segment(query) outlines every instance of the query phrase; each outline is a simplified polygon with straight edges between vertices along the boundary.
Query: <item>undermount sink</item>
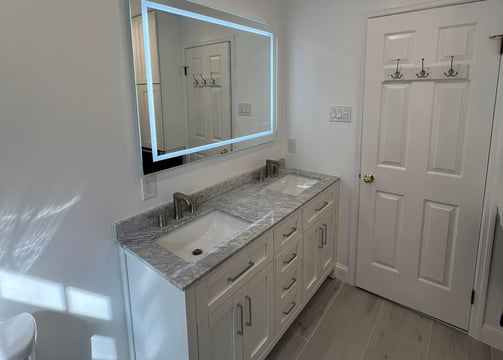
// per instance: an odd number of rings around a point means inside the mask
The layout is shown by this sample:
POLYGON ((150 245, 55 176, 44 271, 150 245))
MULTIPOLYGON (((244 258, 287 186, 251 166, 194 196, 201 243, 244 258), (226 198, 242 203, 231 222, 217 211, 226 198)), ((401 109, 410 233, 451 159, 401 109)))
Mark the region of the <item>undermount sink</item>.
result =
POLYGON ((159 238, 156 243, 188 262, 191 262, 223 242, 233 239, 250 224, 245 221, 219 211, 215 210, 197 219, 188 223, 177 229, 159 238))
POLYGON ((267 186, 265 188, 274 191, 296 196, 298 195, 318 182, 318 180, 293 174, 289 174, 285 176, 267 186))

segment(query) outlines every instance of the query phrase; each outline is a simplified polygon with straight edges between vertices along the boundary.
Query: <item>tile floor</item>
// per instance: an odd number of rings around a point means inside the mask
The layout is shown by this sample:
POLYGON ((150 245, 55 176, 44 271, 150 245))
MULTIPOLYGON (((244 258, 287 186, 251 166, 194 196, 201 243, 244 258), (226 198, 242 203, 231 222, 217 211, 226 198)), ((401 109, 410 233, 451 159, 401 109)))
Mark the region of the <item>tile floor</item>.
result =
POLYGON ((266 359, 271 360, 378 360, 503 360, 503 353, 479 342, 462 333, 422 315, 359 289, 335 280, 327 279, 266 359))

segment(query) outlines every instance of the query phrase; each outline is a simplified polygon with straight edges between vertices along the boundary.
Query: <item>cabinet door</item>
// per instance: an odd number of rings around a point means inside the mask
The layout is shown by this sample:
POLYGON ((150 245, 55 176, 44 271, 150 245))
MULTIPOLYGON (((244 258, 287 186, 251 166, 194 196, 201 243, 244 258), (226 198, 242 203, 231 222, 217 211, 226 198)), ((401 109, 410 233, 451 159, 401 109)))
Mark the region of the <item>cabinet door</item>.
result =
POLYGON ((322 246, 319 250, 319 272, 320 280, 326 275, 332 266, 334 262, 334 244, 335 240, 334 233, 334 211, 330 209, 321 219, 320 217, 318 228, 321 230, 322 246))
POLYGON ((245 328, 244 345, 244 360, 261 358, 264 352, 273 338, 273 328, 274 324, 273 307, 274 298, 273 291, 273 263, 271 262, 248 282, 243 288, 244 314, 244 324, 245 328))
POLYGON ((315 223, 304 232, 304 242, 303 265, 303 298, 307 301, 314 292, 319 281, 319 271, 320 267, 319 250, 323 246, 322 229, 321 224, 315 223))
POLYGON ((229 298, 210 314, 208 318, 198 325, 199 360, 242 360, 243 354, 244 318, 244 308, 241 299, 241 291, 239 291, 229 298))

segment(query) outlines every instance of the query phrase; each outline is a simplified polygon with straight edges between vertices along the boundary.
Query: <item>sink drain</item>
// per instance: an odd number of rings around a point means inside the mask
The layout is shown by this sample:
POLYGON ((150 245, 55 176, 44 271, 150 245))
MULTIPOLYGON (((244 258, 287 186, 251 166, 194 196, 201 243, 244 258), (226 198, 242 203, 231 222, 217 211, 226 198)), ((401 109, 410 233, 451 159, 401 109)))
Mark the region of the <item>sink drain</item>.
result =
POLYGON ((202 254, 203 252, 204 251, 200 249, 196 249, 192 251, 192 255, 197 256, 202 254))

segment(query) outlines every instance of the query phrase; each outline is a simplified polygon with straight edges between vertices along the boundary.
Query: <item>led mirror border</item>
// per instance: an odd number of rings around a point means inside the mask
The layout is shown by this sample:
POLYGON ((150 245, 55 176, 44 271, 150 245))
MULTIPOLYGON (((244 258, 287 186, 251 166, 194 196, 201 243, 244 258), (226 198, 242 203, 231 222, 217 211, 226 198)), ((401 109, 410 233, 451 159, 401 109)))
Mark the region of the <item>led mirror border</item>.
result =
POLYGON ((275 35, 270 32, 262 30, 220 19, 200 14, 166 5, 144 0, 142 0, 142 16, 146 70, 150 129, 153 162, 155 162, 206 150, 274 134, 275 104, 275 35), (162 11, 182 16, 244 31, 264 36, 270 38, 270 89, 271 93, 270 110, 270 130, 262 132, 205 145, 190 148, 160 155, 158 153, 154 102, 151 61, 150 53, 148 17, 148 8, 162 11))

